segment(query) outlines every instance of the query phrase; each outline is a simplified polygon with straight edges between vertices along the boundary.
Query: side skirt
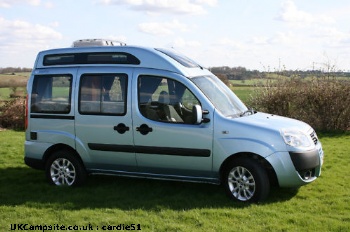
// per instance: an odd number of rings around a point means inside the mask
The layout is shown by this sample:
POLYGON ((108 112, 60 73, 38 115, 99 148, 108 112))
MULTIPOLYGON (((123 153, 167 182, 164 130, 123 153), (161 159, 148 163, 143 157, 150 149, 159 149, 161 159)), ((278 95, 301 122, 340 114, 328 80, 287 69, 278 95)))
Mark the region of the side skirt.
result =
POLYGON ((104 175, 119 176, 126 177, 139 178, 152 179, 161 180, 180 181, 185 182, 202 183, 206 183, 219 185, 221 181, 217 178, 197 177, 186 176, 166 175, 150 173, 137 173, 133 172, 115 171, 109 171, 97 169, 90 169, 88 171, 90 175, 104 175))

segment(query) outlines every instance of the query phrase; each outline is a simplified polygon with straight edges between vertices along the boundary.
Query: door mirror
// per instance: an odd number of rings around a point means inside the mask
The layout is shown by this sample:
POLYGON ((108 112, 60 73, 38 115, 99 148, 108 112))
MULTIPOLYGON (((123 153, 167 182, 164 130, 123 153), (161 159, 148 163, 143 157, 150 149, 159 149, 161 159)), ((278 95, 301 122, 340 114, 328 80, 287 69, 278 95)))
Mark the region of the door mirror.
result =
POLYGON ((203 118, 203 114, 207 114, 210 112, 206 111, 203 112, 202 107, 199 105, 194 105, 192 109, 192 113, 193 119, 194 124, 201 124, 202 122, 206 123, 210 121, 211 120, 207 118, 203 118))
POLYGON ((202 121, 202 109, 200 105, 194 105, 192 109, 193 119, 193 120, 195 124, 200 124, 202 121))

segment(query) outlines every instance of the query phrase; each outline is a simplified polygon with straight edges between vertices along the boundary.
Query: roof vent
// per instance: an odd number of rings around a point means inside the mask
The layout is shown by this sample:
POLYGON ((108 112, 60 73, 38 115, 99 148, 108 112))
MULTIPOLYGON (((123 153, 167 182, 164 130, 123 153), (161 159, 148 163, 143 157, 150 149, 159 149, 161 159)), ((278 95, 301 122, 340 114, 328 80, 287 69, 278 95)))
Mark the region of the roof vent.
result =
POLYGON ((126 43, 120 42, 120 41, 101 39, 83 39, 81 40, 77 40, 73 42, 72 47, 86 47, 103 46, 126 46, 126 43))

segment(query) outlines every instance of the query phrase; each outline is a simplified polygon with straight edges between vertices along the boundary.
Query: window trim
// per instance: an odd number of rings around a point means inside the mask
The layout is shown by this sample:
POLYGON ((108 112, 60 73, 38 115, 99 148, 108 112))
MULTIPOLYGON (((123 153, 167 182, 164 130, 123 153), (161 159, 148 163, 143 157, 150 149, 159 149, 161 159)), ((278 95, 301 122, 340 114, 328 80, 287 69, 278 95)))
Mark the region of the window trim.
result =
POLYGON ((66 73, 62 74, 54 74, 36 75, 34 76, 33 83, 31 91, 31 98, 30 111, 31 113, 40 114, 64 114, 66 115, 71 113, 72 107, 72 95, 73 79, 73 75, 69 73, 66 73), (68 77, 70 78, 69 93, 67 103, 69 104, 67 105, 68 109, 65 111, 33 111, 33 97, 34 85, 36 88, 35 84, 38 78, 53 78, 55 77, 68 77))
MULTIPOLYGON (((106 116, 125 116, 127 113, 128 93, 128 81, 129 77, 128 74, 124 73, 84 73, 80 75, 78 91, 78 111, 80 115, 87 115, 106 116), (104 76, 112 76, 116 77, 117 76, 124 76, 125 78, 125 91, 124 95, 125 97, 124 102, 123 100, 124 106, 123 113, 117 113, 89 112, 85 112, 81 110, 81 99, 82 93, 81 95, 82 87, 82 82, 84 77, 86 77, 87 76, 97 76, 102 78, 104 76)), ((99 101, 102 102, 100 97, 99 101)), ((101 93, 100 96, 101 98, 101 93)))
MULTIPOLYGON (((176 79, 166 76, 150 74, 142 74, 137 77, 137 107, 139 112, 142 116, 143 117, 147 119, 155 122, 166 123, 174 124, 187 125, 197 125, 193 123, 184 122, 186 121, 181 122, 171 121, 159 120, 155 120, 151 118, 149 118, 145 115, 143 114, 141 109, 140 108, 141 104, 140 99, 141 99, 140 92, 140 82, 142 77, 158 78, 165 79, 169 80, 177 82, 184 86, 186 92, 186 89, 195 97, 201 107, 202 105, 202 104, 196 95, 189 89, 187 85, 180 81, 176 79)), ((160 86, 158 85, 156 89, 160 86)), ((188 110, 191 110, 187 108, 185 108, 188 110)))

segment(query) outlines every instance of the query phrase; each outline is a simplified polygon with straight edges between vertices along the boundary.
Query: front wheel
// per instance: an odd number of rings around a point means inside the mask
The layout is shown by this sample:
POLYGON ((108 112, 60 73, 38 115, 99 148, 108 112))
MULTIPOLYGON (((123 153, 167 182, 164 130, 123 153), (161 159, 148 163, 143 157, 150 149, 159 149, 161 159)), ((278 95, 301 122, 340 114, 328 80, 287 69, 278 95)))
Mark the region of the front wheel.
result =
POLYGON ((268 176, 264 168, 255 160, 247 158, 239 158, 229 163, 224 172, 223 178, 223 182, 225 190, 229 197, 237 201, 242 202, 257 202, 262 201, 267 198, 270 189, 270 185, 268 176))
POLYGON ((68 150, 64 150, 56 152, 48 159, 45 171, 46 171, 46 176, 49 182, 55 185, 60 186, 77 186, 81 184, 85 181, 86 177, 86 173, 85 169, 83 165, 73 152, 68 150))

